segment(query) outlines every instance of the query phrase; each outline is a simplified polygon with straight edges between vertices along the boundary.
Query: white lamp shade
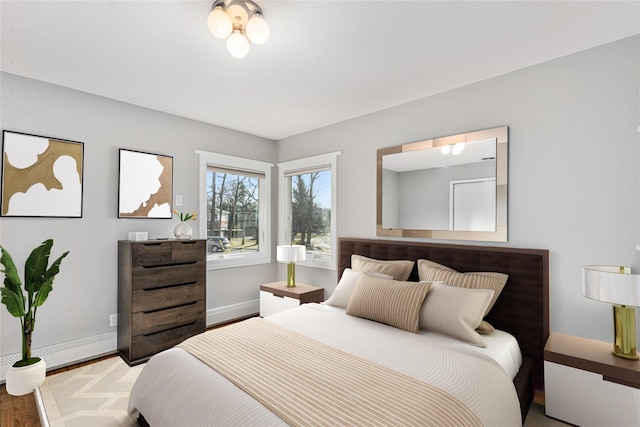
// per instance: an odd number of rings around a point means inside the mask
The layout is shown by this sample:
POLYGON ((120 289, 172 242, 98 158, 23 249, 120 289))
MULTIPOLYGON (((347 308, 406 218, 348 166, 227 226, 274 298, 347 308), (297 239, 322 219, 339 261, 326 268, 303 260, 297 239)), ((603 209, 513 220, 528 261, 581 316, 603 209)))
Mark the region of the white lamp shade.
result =
POLYGON ((306 251, 304 245, 278 245, 277 248, 277 261, 282 262, 296 262, 301 261, 306 259, 306 251))
POLYGON ((249 40, 253 43, 258 44, 262 44, 266 42, 270 34, 269 27, 266 21, 259 15, 255 15, 247 22, 245 30, 247 36, 249 40))
POLYGON ((624 267, 622 274, 619 266, 585 266, 583 269, 583 293, 586 297, 597 300, 614 304, 634 306, 640 306, 640 276, 635 274, 630 274, 630 267, 624 267))
POLYGON ((247 38, 240 32, 236 30, 227 38, 226 44, 228 52, 234 57, 239 59, 244 58, 248 54, 249 50, 249 42, 247 38))
POLYGON ((214 36, 220 38, 224 38, 228 37, 231 33, 233 29, 231 18, 223 11, 221 7, 217 7, 212 10, 208 16, 207 22, 209 30, 214 36))

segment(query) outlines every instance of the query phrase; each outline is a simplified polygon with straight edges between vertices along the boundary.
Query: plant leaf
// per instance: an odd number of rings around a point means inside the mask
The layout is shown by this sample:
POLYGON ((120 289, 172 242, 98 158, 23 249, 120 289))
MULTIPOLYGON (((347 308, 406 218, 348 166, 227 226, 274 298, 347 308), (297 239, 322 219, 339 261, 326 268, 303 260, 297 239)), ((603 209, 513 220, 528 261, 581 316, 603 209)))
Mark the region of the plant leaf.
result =
POLYGON ((52 263, 51 267, 44 273, 44 278, 45 282, 51 280, 51 284, 52 283, 55 276, 59 273, 59 267, 62 261, 69 253, 69 251, 68 251, 64 253, 52 263))
POLYGON ((5 268, 1 270, 5 275, 4 285, 7 289, 15 294, 20 306, 24 308, 24 297, 22 289, 22 284, 15 265, 10 254, 1 245, 0 247, 2 254, 0 257, 0 263, 5 268))
POLYGON ((15 317, 21 317, 25 315, 24 300, 22 292, 17 293, 6 287, 2 287, 4 288, 0 288, 1 298, 1 303, 5 305, 10 314, 15 317))
POLYGON ((41 306, 46 300, 49 294, 52 290, 53 278, 51 278, 43 283, 40 289, 37 293, 34 300, 33 305, 35 307, 41 306))
POLYGON ((25 288, 27 292, 38 292, 44 280, 43 277, 47 269, 50 251, 53 244, 53 239, 48 239, 43 242, 31 252, 25 263, 25 288))

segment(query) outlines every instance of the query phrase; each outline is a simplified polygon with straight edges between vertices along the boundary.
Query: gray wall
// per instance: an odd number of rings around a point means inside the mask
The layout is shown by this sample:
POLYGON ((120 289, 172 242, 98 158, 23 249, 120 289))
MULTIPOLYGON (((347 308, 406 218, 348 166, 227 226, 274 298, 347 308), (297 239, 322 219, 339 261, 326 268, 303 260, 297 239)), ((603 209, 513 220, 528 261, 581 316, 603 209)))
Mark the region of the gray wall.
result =
MULTIPOLYGON (((117 219, 117 148, 128 148, 174 156, 174 194, 183 194, 185 210, 196 209, 198 186, 196 148, 276 163, 341 150, 338 160, 338 236, 375 237, 375 150, 422 139, 506 125, 510 128, 509 159, 509 240, 506 246, 550 249, 551 255, 551 329, 604 340, 612 339, 610 305, 588 300, 581 295, 581 266, 587 264, 624 264, 640 267, 634 245, 640 242, 640 188, 638 143, 640 40, 637 36, 554 61, 280 141, 275 142, 8 74, 1 74, 1 128, 85 142, 84 211, 83 219, 0 219, 0 241, 17 260, 24 260, 30 250, 45 238, 55 238, 54 254, 69 250, 49 300, 41 310, 35 338, 36 346, 45 346, 109 332, 108 315, 116 311, 116 240, 126 238, 128 231, 147 230, 151 237, 170 235, 176 220, 117 219)), ((209 271, 207 309, 212 309, 256 299, 259 283, 285 277, 287 269, 274 263, 262 266, 209 271)), ((17 320, 0 309, 0 356, 20 351, 17 320)), ((336 271, 297 267, 298 281, 326 286, 328 296, 336 284, 336 271)), ((276 191, 274 187, 272 236, 276 236, 276 191)))
MULTIPOLYGON (((117 239, 128 239, 128 231, 149 231, 149 237, 171 236, 177 219, 117 219, 118 172, 118 148, 125 148, 174 156, 174 194, 183 196, 183 210, 193 211, 198 209, 198 159, 194 149, 207 150, 275 163, 276 142, 142 108, 73 90, 3 73, 1 77, 2 129, 84 142, 84 210, 82 219, 26 218, 0 218, 0 242, 12 255, 22 274, 22 264, 31 250, 46 238, 54 238, 53 254, 57 256, 65 250, 71 252, 63 262, 49 299, 38 311, 38 323, 35 330, 34 347, 48 346, 113 331, 109 326, 109 314, 117 312, 117 239)), ((207 279, 207 306, 209 310, 259 298, 259 285, 264 280, 275 281, 276 269, 273 263, 261 266, 209 271, 207 279)), ((19 323, 2 308, 0 312, 2 356, 20 351, 19 323)))
MULTIPOLYGON (((635 245, 640 242, 639 107, 640 36, 630 38, 458 89, 283 140, 278 144, 278 160, 283 161, 341 149, 343 153, 338 159, 338 236, 375 237, 376 149, 419 140, 505 125, 509 125, 509 232, 507 246, 550 249, 551 277, 551 330, 609 341, 612 337, 611 305, 583 298, 581 288, 581 267, 586 264, 640 265, 635 245)), ((336 272, 301 268, 297 270, 298 280, 335 287, 336 272)))

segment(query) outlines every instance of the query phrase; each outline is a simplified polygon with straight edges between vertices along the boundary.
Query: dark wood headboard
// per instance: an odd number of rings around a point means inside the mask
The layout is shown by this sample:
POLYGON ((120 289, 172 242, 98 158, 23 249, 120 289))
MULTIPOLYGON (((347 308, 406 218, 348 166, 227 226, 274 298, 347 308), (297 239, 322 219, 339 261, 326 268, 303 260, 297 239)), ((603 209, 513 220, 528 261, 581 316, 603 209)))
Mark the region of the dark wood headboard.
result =
MULTIPOLYGON (((406 259, 416 261, 420 259, 428 259, 461 272, 500 272, 510 275, 506 285, 487 318, 494 327, 511 333, 518 341, 524 356, 531 358, 534 364, 534 384, 537 389, 543 390, 543 349, 549 334, 549 251, 545 250, 429 243, 430 242, 411 242, 375 239, 339 238, 338 280, 344 269, 351 266, 351 255, 355 254, 382 260, 406 259)), ((417 264, 408 280, 418 281, 417 264)))

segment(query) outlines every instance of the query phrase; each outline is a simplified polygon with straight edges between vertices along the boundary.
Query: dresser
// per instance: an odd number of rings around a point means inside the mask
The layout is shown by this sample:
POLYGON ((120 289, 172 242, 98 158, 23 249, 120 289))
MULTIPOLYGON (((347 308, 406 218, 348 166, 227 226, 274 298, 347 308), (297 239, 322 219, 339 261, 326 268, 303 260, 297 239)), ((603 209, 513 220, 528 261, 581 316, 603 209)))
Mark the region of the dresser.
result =
POLYGON ((144 362, 154 354, 171 347, 194 335, 205 331, 206 325, 206 240, 127 241, 122 239, 118 244, 118 313, 117 346, 119 355, 130 365, 144 362))
POLYGON ((295 287, 289 288, 286 281, 270 283, 260 285, 260 316, 264 317, 294 308, 300 306, 301 304, 314 302, 319 303, 324 301, 324 288, 300 283, 297 283, 295 287))

